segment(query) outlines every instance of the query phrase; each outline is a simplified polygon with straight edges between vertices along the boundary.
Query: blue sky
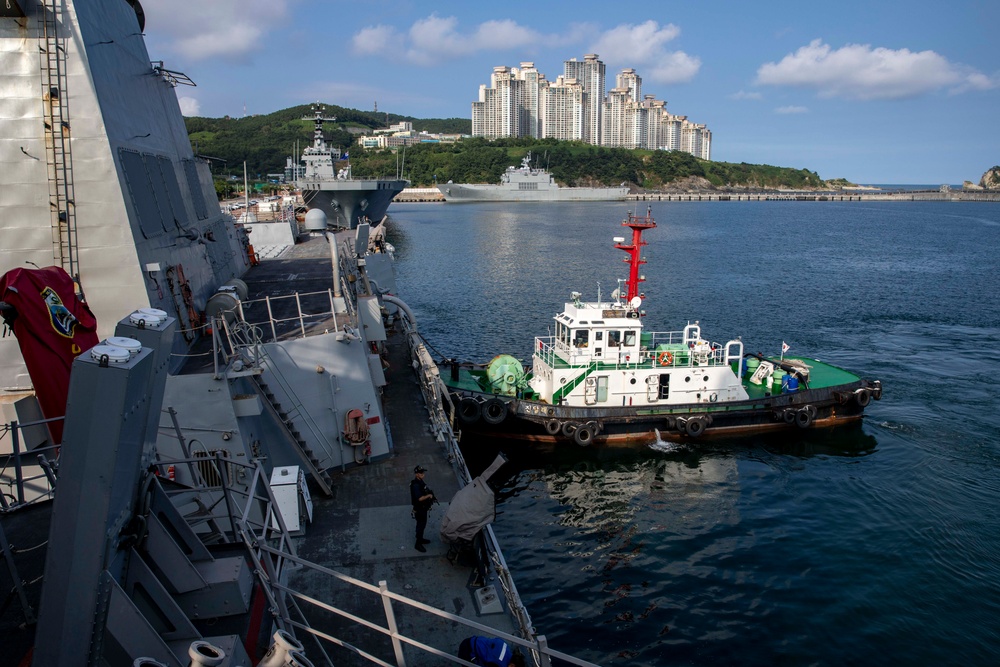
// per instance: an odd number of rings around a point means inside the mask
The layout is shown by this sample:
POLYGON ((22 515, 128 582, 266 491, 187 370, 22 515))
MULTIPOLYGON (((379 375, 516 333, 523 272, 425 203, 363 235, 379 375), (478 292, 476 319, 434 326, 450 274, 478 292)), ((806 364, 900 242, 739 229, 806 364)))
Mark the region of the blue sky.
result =
POLYGON ((190 76, 198 87, 177 87, 182 109, 187 115, 220 116, 265 113, 318 100, 347 107, 378 110, 418 117, 470 117, 470 106, 495 66, 531 61, 552 81, 563 71, 562 61, 596 52, 607 65, 609 88, 620 69, 633 66, 643 79, 643 91, 666 101, 668 111, 707 125, 713 132, 713 159, 813 169, 824 178, 844 177, 860 183, 958 183, 978 178, 1000 160, 1000 69, 996 44, 1000 5, 997 1, 940 3, 925 0, 816 3, 718 0, 713 3, 573 1, 438 2, 311 0, 143 0, 150 57, 190 76))

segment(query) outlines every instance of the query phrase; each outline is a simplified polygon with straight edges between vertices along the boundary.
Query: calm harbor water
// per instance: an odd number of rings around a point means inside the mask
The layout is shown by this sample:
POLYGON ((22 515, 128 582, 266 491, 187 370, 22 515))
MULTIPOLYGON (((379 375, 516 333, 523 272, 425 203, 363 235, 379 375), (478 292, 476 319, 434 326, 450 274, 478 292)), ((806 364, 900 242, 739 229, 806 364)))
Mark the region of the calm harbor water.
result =
MULTIPOLYGON (((719 343, 740 335, 749 350, 778 354, 782 340, 792 349, 882 380, 886 396, 870 406, 861 427, 829 433, 809 432, 694 448, 663 447, 618 451, 567 449, 544 457, 508 450, 518 470, 500 496, 495 529, 535 624, 556 648, 605 665, 731 664, 750 665, 983 665, 1000 663, 1000 265, 1000 205, 979 203, 677 202, 652 205, 658 228, 646 233, 646 327, 677 330, 697 318, 706 337, 719 343)), ((609 294, 626 274, 625 254, 610 247, 627 209, 623 203, 504 205, 396 204, 390 238, 397 250, 400 295, 415 312, 422 334, 441 355, 483 362, 503 351, 527 360, 535 334, 543 336, 573 289, 590 299, 609 294)), ((472 464, 492 454, 464 442, 472 464)))

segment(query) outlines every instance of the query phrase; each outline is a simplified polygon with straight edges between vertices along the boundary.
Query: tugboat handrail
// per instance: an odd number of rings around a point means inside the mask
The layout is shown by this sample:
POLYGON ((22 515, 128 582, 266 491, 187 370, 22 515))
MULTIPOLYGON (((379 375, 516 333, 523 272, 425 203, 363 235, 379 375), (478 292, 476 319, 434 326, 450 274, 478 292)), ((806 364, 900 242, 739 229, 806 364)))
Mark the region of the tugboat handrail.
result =
POLYGON ((642 335, 650 337, 636 349, 629 349, 614 353, 619 347, 607 347, 604 357, 594 358, 586 347, 583 352, 559 342, 554 335, 535 337, 535 357, 551 367, 563 365, 584 367, 596 362, 601 368, 612 369, 646 367, 687 367, 728 365, 737 357, 728 353, 731 345, 737 341, 730 341, 724 345, 713 342, 701 341, 702 345, 696 352, 685 339, 685 332, 647 332, 642 335))

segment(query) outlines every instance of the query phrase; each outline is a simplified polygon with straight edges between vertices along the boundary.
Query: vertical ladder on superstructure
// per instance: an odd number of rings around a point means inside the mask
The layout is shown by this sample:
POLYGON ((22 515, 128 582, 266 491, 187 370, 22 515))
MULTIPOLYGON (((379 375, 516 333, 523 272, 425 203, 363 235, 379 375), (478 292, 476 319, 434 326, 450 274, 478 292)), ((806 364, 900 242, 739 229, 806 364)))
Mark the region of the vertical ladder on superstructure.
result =
POLYGON ((42 0, 40 10, 41 33, 40 54, 44 131, 47 160, 54 264, 62 267, 73 279, 77 293, 82 296, 77 255, 78 251, 71 144, 71 129, 69 118, 67 75, 67 54, 58 37, 58 15, 60 0, 42 0))

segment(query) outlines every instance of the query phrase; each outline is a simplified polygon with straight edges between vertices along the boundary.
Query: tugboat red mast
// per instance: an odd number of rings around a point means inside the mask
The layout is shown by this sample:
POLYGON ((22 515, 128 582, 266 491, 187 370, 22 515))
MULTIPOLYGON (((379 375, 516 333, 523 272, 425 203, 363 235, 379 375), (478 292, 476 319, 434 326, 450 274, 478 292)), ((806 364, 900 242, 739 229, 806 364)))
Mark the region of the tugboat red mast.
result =
POLYGON ((645 280, 639 276, 639 267, 647 262, 641 258, 641 247, 648 245, 642 238, 642 232, 657 227, 651 215, 651 207, 648 207, 646 216, 641 218, 630 212, 627 219, 621 225, 632 228, 632 239, 631 244, 616 243, 614 247, 627 252, 630 258, 623 261, 630 263, 629 277, 627 283, 626 301, 630 302, 634 297, 639 296, 639 283, 645 280))

